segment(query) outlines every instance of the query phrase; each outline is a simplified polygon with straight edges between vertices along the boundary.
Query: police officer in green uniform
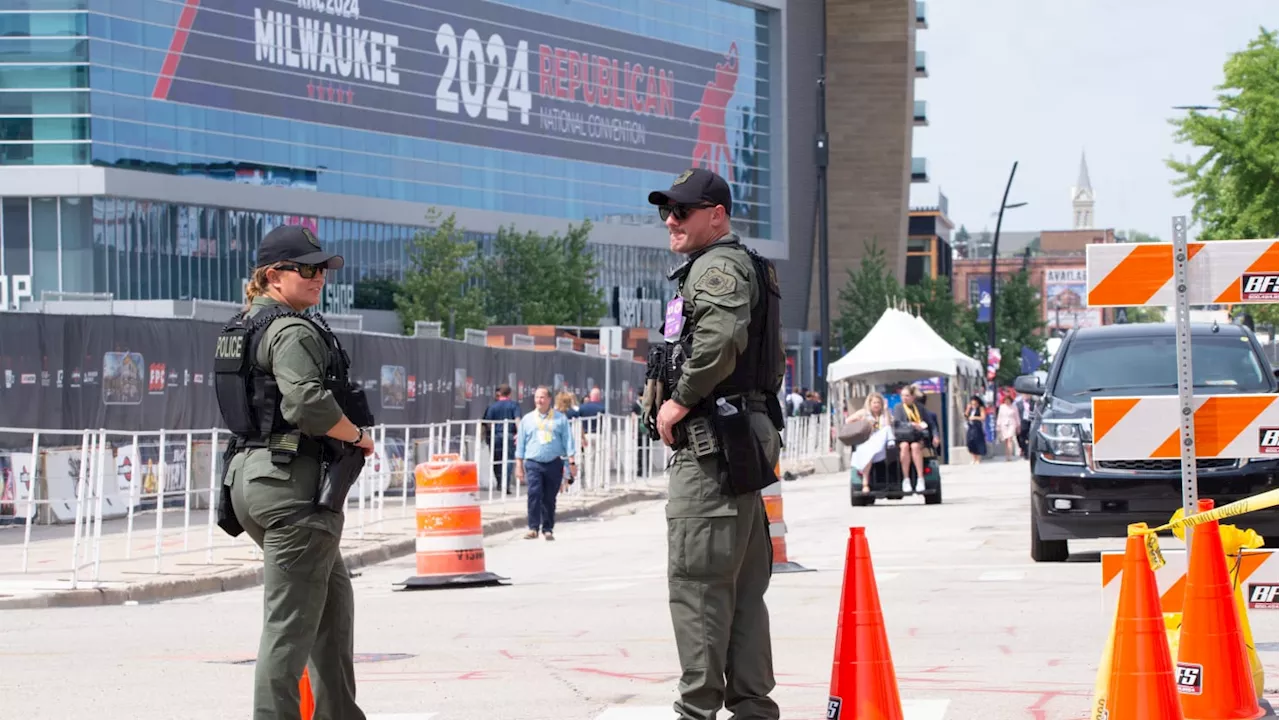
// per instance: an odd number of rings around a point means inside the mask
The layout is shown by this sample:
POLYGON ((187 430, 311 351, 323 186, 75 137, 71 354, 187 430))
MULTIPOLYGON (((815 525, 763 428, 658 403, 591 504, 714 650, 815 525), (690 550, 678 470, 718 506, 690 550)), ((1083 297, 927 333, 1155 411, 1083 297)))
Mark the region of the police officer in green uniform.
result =
POLYGON ((782 411, 777 399, 784 371, 776 274, 771 263, 745 247, 730 227, 732 193, 722 176, 695 168, 678 175, 670 189, 648 195, 669 230, 670 248, 688 259, 670 278, 679 282, 679 294, 668 304, 664 329, 667 397, 655 410, 654 383, 645 391, 646 413, 661 438, 676 450, 669 471, 670 483, 667 507, 669 602, 682 672, 675 710, 683 720, 713 720, 722 704, 739 720, 778 720, 779 706, 768 696, 775 686, 768 613, 764 600, 772 570, 772 548, 760 489, 774 482, 781 441, 782 411))
POLYGON ((235 317, 219 337, 215 354, 215 388, 223 420, 234 435, 226 460, 218 523, 235 536, 242 528, 264 553, 264 619, 255 671, 254 720, 278 720, 300 718, 299 681, 308 660, 318 720, 364 720, 357 703, 353 664, 354 602, 350 577, 338 549, 344 520, 345 488, 333 509, 319 508, 316 501, 336 445, 362 461, 374 448, 369 429, 357 426, 350 414, 363 414, 371 424, 366 403, 360 413, 344 413, 351 401, 346 356, 333 333, 319 319, 303 312, 319 303, 327 270, 342 268, 344 258, 324 251, 312 231, 300 226, 281 226, 266 234, 258 249, 256 266, 246 289, 246 310, 235 317))

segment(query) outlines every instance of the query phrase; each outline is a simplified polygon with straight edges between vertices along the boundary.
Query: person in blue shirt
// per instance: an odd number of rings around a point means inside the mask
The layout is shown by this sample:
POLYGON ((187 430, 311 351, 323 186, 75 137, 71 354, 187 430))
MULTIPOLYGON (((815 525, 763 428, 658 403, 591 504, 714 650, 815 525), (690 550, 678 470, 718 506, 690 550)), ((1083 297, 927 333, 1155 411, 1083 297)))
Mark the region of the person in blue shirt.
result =
POLYGON ((536 409, 522 418, 517 432, 516 463, 517 479, 526 482, 528 494, 528 530, 524 539, 537 539, 540 529, 546 541, 554 540, 554 531, 556 503, 564 473, 564 461, 568 461, 570 478, 576 473, 576 447, 567 416, 552 409, 550 388, 541 385, 535 392, 536 409))
POLYGON ((512 389, 508 384, 502 384, 497 387, 496 392, 497 400, 486 409, 483 419, 487 421, 498 421, 483 424, 486 441, 491 449, 493 476, 492 487, 501 493, 505 479, 506 494, 513 494, 517 475, 513 474, 516 444, 516 423, 521 417, 519 405, 511 399, 512 389))

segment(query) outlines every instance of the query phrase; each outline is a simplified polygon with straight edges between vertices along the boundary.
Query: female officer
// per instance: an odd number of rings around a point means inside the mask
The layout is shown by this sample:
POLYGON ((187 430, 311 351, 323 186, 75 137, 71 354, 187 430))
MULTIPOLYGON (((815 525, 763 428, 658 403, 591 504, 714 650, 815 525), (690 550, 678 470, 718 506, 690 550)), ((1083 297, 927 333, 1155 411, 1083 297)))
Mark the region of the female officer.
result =
MULTIPOLYGON (((343 267, 343 258, 322 250, 314 234, 300 226, 281 226, 268 233, 258 249, 256 266, 246 289, 245 352, 252 352, 257 382, 240 382, 241 398, 247 389, 250 412, 273 423, 255 438, 237 436, 237 447, 248 444, 228 461, 226 477, 235 517, 264 554, 264 621, 255 671, 254 720, 300 718, 299 680, 309 659, 318 720, 363 720, 364 715, 356 704, 353 659, 354 600, 350 579, 339 550, 344 514, 316 508, 322 437, 359 446, 367 457, 374 450, 369 431, 352 424, 324 381, 337 368, 345 385, 345 361, 333 333, 300 313, 319 303, 327 270, 343 267)), ((237 425, 228 409, 236 398, 226 398, 224 386, 218 385, 219 403, 228 426, 235 433, 237 425)))

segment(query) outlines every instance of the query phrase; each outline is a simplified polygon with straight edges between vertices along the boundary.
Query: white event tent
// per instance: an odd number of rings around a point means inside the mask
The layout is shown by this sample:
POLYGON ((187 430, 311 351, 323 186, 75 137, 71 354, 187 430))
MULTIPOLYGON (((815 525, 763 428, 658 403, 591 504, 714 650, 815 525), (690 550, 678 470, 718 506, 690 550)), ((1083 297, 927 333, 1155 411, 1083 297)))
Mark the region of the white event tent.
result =
MULTIPOLYGON (((889 307, 857 346, 827 368, 828 395, 832 409, 843 410, 847 400, 868 394, 872 386, 908 382, 939 376, 949 378, 950 411, 943 417, 955 417, 960 414, 970 392, 981 387, 983 368, 981 364, 946 342, 922 319, 901 310, 889 307)), ((943 430, 950 438, 949 427, 943 430)))

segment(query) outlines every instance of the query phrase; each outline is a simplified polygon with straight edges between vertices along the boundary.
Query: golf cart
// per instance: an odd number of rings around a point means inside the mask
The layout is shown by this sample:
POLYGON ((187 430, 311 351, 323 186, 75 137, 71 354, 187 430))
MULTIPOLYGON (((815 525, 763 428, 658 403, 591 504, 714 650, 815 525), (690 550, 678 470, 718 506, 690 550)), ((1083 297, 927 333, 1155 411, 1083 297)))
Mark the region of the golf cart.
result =
POLYGON ((942 500, 940 465, 932 447, 924 447, 924 483, 919 481, 913 464, 908 463, 907 482, 902 482, 897 448, 887 449, 885 459, 871 464, 868 468, 870 491, 863 493, 862 488, 862 478, 855 468, 850 470, 850 503, 855 507, 873 505, 877 499, 900 500, 907 496, 923 495, 925 504, 940 504, 942 500), (912 489, 904 491, 904 486, 912 489))

